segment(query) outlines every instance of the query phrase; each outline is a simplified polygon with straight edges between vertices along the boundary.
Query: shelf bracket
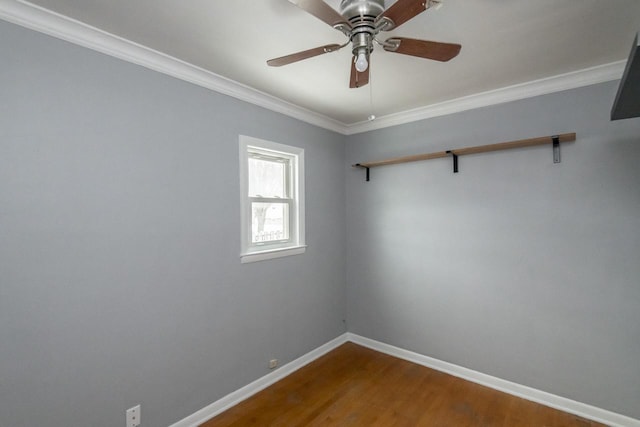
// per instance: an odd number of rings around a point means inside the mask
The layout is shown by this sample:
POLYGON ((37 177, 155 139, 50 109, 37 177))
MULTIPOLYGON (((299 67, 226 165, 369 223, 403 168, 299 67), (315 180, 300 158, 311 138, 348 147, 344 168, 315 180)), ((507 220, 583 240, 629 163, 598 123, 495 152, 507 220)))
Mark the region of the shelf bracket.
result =
POLYGON ((358 163, 359 164, 354 165, 354 166, 365 169, 366 171, 366 181, 369 182, 370 180, 370 168, 366 166, 364 166, 358 163))
POLYGON ((447 150, 446 153, 451 155, 453 159, 453 173, 457 173, 459 172, 458 163, 458 155, 453 152, 452 150, 447 150))
POLYGON ((554 135, 552 136, 553 146, 553 159, 554 163, 561 163, 560 146, 560 142, 559 137, 558 135, 554 135))

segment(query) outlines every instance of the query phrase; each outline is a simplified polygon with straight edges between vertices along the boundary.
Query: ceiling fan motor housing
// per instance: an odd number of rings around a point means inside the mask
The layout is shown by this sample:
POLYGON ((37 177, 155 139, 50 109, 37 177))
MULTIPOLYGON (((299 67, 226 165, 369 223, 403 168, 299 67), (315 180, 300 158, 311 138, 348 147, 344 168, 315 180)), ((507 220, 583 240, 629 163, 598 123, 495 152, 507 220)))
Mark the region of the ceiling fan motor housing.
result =
POLYGON ((379 15, 385 10, 384 0, 342 0, 340 6, 340 11, 342 15, 351 21, 354 18, 363 16, 367 16, 374 20, 379 15))
POLYGON ((347 18, 352 27, 351 36, 353 54, 357 56, 361 51, 368 56, 373 50, 373 39, 377 32, 375 24, 376 18, 385 11, 385 7, 384 0, 342 0, 340 7, 340 11, 343 17, 347 18))

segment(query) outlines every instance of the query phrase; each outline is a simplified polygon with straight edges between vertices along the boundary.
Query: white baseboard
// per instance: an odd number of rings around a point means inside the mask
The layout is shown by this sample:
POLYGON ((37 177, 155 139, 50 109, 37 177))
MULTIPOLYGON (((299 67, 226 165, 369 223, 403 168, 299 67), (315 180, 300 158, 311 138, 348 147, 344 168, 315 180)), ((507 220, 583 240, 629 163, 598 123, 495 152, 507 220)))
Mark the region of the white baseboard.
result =
POLYGON ((482 385, 553 408, 614 427, 640 427, 640 421, 629 417, 532 388, 498 378, 420 354, 366 338, 352 333, 347 333, 347 340, 368 348, 418 364, 482 385))
POLYGON ((172 425, 169 427, 196 427, 228 409, 289 375, 313 361, 348 341, 346 333, 338 337, 304 355, 282 366, 276 370, 239 389, 172 425))
POLYGON ((640 421, 629 417, 579 402, 505 380, 397 347, 351 333, 346 333, 338 337, 257 380, 235 391, 169 427, 196 427, 296 371, 346 342, 350 341, 359 345, 424 366, 525 399, 613 427, 640 427, 640 421))

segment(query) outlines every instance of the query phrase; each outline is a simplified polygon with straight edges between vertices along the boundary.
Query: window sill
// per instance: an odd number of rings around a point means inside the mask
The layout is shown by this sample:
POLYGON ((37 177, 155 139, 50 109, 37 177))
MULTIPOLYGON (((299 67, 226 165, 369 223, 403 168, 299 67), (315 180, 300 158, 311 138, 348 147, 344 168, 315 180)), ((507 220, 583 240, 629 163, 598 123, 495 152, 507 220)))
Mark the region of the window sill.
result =
POLYGON ((306 245, 277 249, 268 250, 242 254, 240 255, 241 263, 248 263, 255 262, 272 259, 283 257, 296 255, 304 253, 306 249, 306 245))

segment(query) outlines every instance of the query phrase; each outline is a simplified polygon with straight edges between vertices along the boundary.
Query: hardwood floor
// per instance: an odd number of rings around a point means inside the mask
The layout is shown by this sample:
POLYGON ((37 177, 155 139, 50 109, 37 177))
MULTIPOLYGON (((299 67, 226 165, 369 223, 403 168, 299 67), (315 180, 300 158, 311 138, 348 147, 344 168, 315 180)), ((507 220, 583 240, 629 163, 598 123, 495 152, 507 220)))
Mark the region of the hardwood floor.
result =
POLYGON ((421 366, 350 343, 346 343, 282 380, 205 423, 200 427, 251 426, 280 426, 284 427, 309 426, 388 426, 406 427, 411 426, 455 427, 474 426, 482 427, 505 426, 530 427, 593 427, 602 425, 421 366))

